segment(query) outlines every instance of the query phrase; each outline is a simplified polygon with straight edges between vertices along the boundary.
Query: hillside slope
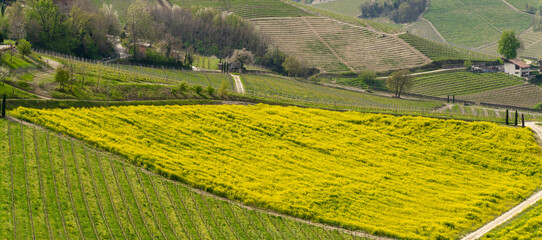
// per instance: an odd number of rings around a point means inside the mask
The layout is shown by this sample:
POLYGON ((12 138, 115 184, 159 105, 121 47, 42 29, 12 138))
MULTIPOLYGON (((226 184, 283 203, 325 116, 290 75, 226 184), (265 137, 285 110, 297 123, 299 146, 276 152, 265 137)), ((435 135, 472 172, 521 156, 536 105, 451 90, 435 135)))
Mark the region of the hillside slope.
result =
POLYGON ((305 61, 311 66, 320 68, 325 71, 331 72, 344 71, 360 71, 365 70, 380 71, 421 66, 430 62, 431 60, 396 36, 376 33, 363 28, 341 23, 323 17, 306 17, 302 18, 263 18, 253 19, 252 22, 259 28, 262 35, 281 50, 305 61))
POLYGON ((532 22, 532 15, 516 11, 500 0, 459 0, 455 1, 443 0, 432 0, 428 9, 424 16, 427 20, 431 21, 448 42, 461 46, 470 48, 477 47, 494 42, 498 40, 502 31, 507 30, 513 30, 518 34, 529 28, 532 22))

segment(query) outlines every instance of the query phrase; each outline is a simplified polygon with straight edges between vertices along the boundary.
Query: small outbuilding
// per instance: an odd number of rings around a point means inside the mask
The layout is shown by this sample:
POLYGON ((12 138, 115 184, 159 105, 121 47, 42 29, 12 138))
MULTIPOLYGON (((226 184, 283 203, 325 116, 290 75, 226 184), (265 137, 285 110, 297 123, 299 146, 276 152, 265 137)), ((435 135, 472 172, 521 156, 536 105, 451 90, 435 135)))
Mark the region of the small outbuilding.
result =
POLYGON ((527 78, 530 76, 530 72, 531 68, 530 65, 518 59, 505 59, 504 68, 505 73, 516 76, 520 77, 527 78))

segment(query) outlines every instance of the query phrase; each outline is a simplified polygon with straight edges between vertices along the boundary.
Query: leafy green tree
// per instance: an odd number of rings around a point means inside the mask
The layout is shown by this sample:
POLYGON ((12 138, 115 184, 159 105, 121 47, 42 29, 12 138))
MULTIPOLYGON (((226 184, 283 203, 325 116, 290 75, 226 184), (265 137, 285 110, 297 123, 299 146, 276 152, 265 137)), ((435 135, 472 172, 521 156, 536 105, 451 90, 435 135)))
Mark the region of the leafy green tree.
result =
POLYGON ((471 69, 473 64, 472 61, 468 60, 467 59, 464 63, 465 70, 468 71, 471 69))
POLYGON ((149 37, 152 33, 153 21, 150 15, 149 10, 145 3, 141 0, 136 0, 128 9, 126 23, 126 27, 127 33, 130 38, 133 48, 134 55, 134 59, 138 59, 138 51, 137 44, 142 40, 149 37))
POLYGON ((400 98, 402 93, 406 90, 408 90, 413 84, 414 77, 412 76, 410 71, 406 69, 404 70, 400 70, 392 73, 386 80, 386 84, 389 90, 393 91, 395 95, 395 97, 400 98))
POLYGON ((64 67, 60 67, 56 69, 55 77, 55 81, 60 84, 61 90, 64 90, 65 85, 70 81, 70 73, 68 69, 64 67))
POLYGON ((517 57, 517 50, 521 47, 521 43, 520 42, 513 31, 504 31, 501 36, 501 37, 498 42, 498 52, 504 57, 508 59, 513 59, 517 57))
POLYGON ((227 83, 226 82, 222 82, 222 84, 220 86, 218 93, 220 96, 224 97, 228 96, 228 88, 229 88, 227 83))
POLYGON ((205 89, 209 96, 212 96, 214 94, 215 90, 210 84, 206 89, 205 89))
POLYGON ((24 57, 31 54, 31 46, 30 41, 29 43, 26 39, 22 39, 18 41, 18 43, 17 48, 20 54, 24 57))

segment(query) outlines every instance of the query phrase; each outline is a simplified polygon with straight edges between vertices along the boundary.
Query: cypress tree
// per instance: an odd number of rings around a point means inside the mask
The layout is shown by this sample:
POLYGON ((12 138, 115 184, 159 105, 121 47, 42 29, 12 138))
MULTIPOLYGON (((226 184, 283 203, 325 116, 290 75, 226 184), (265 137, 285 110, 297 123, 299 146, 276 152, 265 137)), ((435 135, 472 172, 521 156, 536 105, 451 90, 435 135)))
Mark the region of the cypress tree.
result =
POLYGON ((507 108, 506 113, 506 118, 505 116, 506 120, 506 125, 510 124, 509 123, 509 111, 507 108))

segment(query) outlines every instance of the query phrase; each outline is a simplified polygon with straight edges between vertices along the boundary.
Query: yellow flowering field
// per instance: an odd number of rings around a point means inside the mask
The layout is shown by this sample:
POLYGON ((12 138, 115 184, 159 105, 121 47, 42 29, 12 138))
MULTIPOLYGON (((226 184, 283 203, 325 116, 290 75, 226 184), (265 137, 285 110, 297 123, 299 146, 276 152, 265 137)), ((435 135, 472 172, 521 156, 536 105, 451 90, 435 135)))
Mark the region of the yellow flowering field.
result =
POLYGON ((149 169, 214 193, 249 204, 320 222, 362 230, 375 234, 410 239, 455 239, 477 228, 518 203, 542 185, 542 153, 529 129, 514 129, 490 123, 473 123, 417 117, 406 117, 350 112, 343 113, 322 110, 262 105, 248 106, 225 106, 134 106, 84 109, 44 110, 21 108, 12 111, 11 115, 72 136, 128 158, 149 169))

